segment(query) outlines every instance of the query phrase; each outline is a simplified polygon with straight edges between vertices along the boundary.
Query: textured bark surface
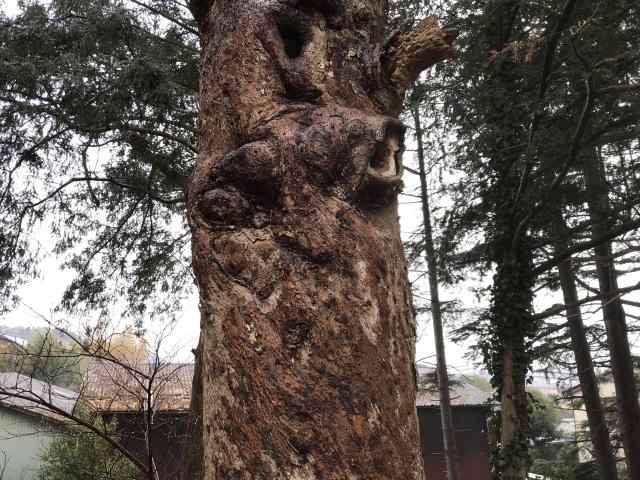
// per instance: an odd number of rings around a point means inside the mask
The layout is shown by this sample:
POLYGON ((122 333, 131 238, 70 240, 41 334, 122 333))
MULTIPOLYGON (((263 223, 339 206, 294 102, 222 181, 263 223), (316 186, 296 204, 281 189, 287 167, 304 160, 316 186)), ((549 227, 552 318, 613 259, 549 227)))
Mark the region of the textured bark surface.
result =
POLYGON ((193 351, 194 355, 194 376, 192 382, 191 399, 189 417, 186 434, 187 441, 184 441, 180 473, 181 472, 181 480, 202 480, 204 472, 203 463, 204 454, 203 449, 204 447, 202 439, 203 431, 202 420, 203 400, 202 396, 203 392, 202 362, 201 357, 202 348, 200 340, 197 348, 193 351))
POLYGON ((202 30, 203 56, 200 89, 200 154, 192 184, 189 209, 193 235, 193 260, 201 300, 204 475, 206 479, 423 479, 417 432, 414 360, 415 326, 397 216, 396 194, 401 187, 403 127, 396 119, 405 89, 423 68, 450 55, 455 32, 440 30, 433 18, 384 44, 385 0, 320 1, 219 0, 192 4, 202 30), (393 81, 399 65, 402 81, 393 81))
MULTIPOLYGON (((504 451, 507 450, 511 445, 517 441, 519 430, 521 427, 518 423, 518 410, 521 404, 526 401, 523 397, 522 388, 517 388, 521 385, 516 386, 516 380, 522 376, 514 374, 514 346, 513 342, 509 342, 504 345, 502 381, 500 404, 501 408, 500 413, 501 417, 500 443, 504 451)), ((525 458, 515 458, 504 470, 504 474, 502 478, 509 480, 516 479, 520 480, 527 478, 527 463, 525 458)))

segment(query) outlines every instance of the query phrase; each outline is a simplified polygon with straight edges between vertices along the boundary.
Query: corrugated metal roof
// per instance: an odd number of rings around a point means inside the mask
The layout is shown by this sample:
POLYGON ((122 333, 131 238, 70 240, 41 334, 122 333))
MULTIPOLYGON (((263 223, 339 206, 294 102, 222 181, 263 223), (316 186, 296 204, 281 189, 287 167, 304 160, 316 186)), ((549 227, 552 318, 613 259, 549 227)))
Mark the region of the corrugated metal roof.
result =
POLYGON ((60 387, 49 384, 15 372, 10 372, 6 373, 0 373, 0 403, 25 410, 42 415, 54 418, 61 418, 58 414, 43 406, 43 402, 49 403, 67 413, 72 413, 78 398, 78 393, 60 387))
MULTIPOLYGON (((450 392, 451 402, 452 406, 482 406, 490 404, 492 397, 492 393, 483 391, 468 383, 462 382, 451 387, 450 392)), ((416 405, 419 407, 440 407, 439 392, 436 390, 419 390, 416 399, 416 405)))
POLYGON ((93 362, 88 369, 81 392, 81 398, 98 410, 105 411, 138 411, 146 409, 147 395, 148 389, 152 394, 153 409, 163 411, 189 410, 193 372, 193 364, 179 364, 175 363, 161 364, 146 363, 142 364, 118 364, 111 362, 93 362))

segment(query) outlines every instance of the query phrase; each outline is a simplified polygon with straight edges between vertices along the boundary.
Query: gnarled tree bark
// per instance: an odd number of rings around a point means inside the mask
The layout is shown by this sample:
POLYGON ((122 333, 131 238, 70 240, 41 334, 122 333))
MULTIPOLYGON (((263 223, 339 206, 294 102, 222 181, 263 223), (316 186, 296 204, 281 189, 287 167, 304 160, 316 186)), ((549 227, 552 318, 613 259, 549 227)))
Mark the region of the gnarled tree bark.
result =
POLYGON ((423 479, 416 420, 414 354, 415 326, 397 216, 396 195, 401 186, 403 127, 396 119, 405 90, 423 69, 451 55, 455 31, 441 30, 431 17, 411 31, 383 40, 386 0, 203 0, 191 3, 202 32, 202 60, 200 86, 200 153, 190 190, 189 216, 193 237, 193 263, 200 293, 202 337, 201 341, 203 474, 206 479, 423 479))

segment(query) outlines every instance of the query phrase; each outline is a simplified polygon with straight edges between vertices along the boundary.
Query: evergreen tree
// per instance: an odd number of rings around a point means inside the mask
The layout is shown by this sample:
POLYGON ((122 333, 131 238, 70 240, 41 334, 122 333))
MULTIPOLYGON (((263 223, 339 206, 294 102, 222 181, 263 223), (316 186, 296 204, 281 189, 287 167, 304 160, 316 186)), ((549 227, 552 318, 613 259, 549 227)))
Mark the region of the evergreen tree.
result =
POLYGON ((16 356, 18 372, 44 382, 64 387, 71 387, 77 384, 82 377, 84 368, 86 364, 78 350, 67 344, 49 330, 40 330, 16 356))
MULTIPOLYGON (((439 162, 455 172, 456 181, 441 188, 454 201, 441 223, 440 254, 445 280, 455 282, 470 268, 482 274, 493 273, 490 306, 480 320, 466 324, 462 332, 473 333, 482 339, 482 351, 502 401, 501 437, 494 456, 497 471, 507 477, 522 478, 526 472, 526 446, 529 424, 524 392, 528 369, 548 348, 566 352, 568 345, 560 336, 549 338, 558 326, 541 324, 544 315, 533 314, 534 290, 559 287, 557 273, 551 272, 558 264, 608 240, 619 239, 638 228, 638 220, 631 210, 638 202, 637 195, 624 187, 625 195, 599 213, 610 221, 609 233, 588 236, 592 223, 585 219, 586 194, 581 173, 582 151, 590 144, 622 141, 637 150, 636 133, 638 92, 637 23, 637 4, 625 1, 614 2, 605 8, 573 2, 544 2, 535 6, 518 2, 481 2, 455 1, 449 3, 451 15, 443 21, 454 25, 462 32, 457 61, 442 65, 433 84, 443 86, 428 97, 429 111, 439 113, 427 127, 429 150, 443 159, 439 162), (550 254, 547 246, 555 240, 550 205, 570 216, 567 250, 550 254)), ((629 402, 638 405, 632 394, 625 395, 629 402)))
POLYGON ((114 298, 126 299, 130 312, 139 317, 148 307, 160 312, 170 310, 180 303, 175 298, 191 287, 185 208, 187 182, 196 153, 196 100, 199 53, 197 30, 188 10, 174 1, 148 2, 57 0, 24 4, 17 17, 0 16, 0 253, 0 298, 4 307, 11 307, 17 286, 35 275, 42 255, 31 235, 44 236, 49 229, 50 249, 62 259, 62 265, 78 273, 61 300, 66 310, 102 308, 114 298))

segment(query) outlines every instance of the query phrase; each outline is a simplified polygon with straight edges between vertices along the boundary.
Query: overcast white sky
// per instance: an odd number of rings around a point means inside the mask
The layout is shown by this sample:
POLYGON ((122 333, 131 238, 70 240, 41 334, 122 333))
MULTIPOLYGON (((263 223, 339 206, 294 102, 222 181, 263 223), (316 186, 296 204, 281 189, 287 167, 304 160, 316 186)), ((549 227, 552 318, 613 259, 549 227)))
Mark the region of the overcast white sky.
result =
POLYGON ((0 0, 0 6, 3 6, 5 11, 6 12, 10 15, 12 15, 18 12, 17 0, 0 0))

